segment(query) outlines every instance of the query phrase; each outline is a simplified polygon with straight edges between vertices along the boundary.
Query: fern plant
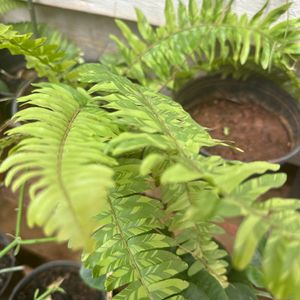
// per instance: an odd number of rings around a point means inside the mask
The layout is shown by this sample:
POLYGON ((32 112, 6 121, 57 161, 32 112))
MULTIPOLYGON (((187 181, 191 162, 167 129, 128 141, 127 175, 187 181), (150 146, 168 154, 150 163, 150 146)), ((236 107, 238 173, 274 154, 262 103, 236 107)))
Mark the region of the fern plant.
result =
MULTIPOLYGON (((259 243, 262 249, 262 259, 257 271, 260 275, 260 287, 265 287, 275 298, 299 300, 300 237, 299 201, 295 199, 272 198, 262 203, 257 201, 258 197, 270 189, 282 186, 286 180, 286 174, 271 172, 279 170, 279 166, 265 162, 244 163, 236 161, 226 161, 217 156, 205 157, 199 154, 199 148, 220 145, 225 145, 223 141, 212 139, 204 128, 194 122, 181 106, 168 97, 148 87, 133 83, 125 77, 112 72, 100 64, 84 64, 58 78, 63 82, 40 83, 32 94, 18 99, 23 108, 12 119, 22 125, 7 131, 7 137, 18 141, 9 156, 1 165, 1 172, 6 172, 6 184, 14 190, 23 189, 25 184, 29 186, 30 201, 27 218, 30 226, 37 225, 42 226, 46 234, 56 236, 58 241, 69 241, 70 248, 83 250, 82 262, 95 278, 103 279, 106 291, 119 290, 113 299, 146 300, 171 299, 175 300, 210 299, 233 300, 239 297, 255 299, 258 292, 254 286, 242 286, 233 281, 228 270, 228 262, 239 270, 243 270, 250 265, 259 243), (228 260, 228 255, 214 239, 215 234, 220 232, 219 224, 224 218, 242 216, 244 220, 237 235, 234 254, 228 260)), ((28 35, 22 35, 2 25, 3 34, 2 46, 36 59, 34 66, 51 80, 61 67, 59 60, 39 39, 35 40, 28 35), (32 43, 40 46, 31 50, 26 47, 32 43)), ((195 11, 195 2, 191 1, 190 11, 195 11)))
POLYGON ((182 83, 201 71, 209 72, 218 71, 229 65, 235 72, 245 74, 243 66, 251 62, 255 72, 262 72, 266 74, 274 67, 287 76, 284 86, 288 88, 291 79, 294 89, 296 84, 297 90, 296 95, 300 96, 299 89, 300 85, 293 72, 295 63, 299 58, 299 47, 298 43, 299 37, 300 19, 296 18, 278 22, 279 18, 289 9, 291 1, 266 13, 269 0, 263 6, 252 18, 244 14, 240 16, 232 11, 233 0, 229 1, 219 0, 214 1, 204 0, 200 9, 196 0, 190 0, 188 6, 179 1, 177 14, 172 0, 166 0, 165 15, 165 25, 153 29, 140 10, 136 8, 138 36, 121 20, 116 21, 127 43, 122 42, 117 36, 111 36, 118 47, 117 53, 103 57, 102 62, 112 68, 118 73, 136 80, 143 85, 159 90, 166 86, 173 90, 179 87, 182 83))

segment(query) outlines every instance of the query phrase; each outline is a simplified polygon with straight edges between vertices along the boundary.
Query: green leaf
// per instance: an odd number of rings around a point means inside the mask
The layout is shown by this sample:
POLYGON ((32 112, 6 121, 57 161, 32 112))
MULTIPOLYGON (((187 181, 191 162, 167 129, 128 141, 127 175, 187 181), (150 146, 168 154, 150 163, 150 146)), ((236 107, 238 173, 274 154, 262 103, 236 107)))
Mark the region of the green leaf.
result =
POLYGON ((230 284, 226 291, 229 300, 257 300, 257 298, 253 289, 247 285, 239 283, 233 283, 235 284, 230 284))
POLYGON ((166 0, 165 3, 165 14, 166 26, 171 32, 173 28, 176 28, 176 15, 173 0, 166 0))
POLYGON ((153 42, 155 38, 155 34, 153 29, 146 18, 142 12, 142 11, 137 8, 134 10, 136 11, 137 19, 137 24, 139 32, 145 41, 149 42, 153 42))
POLYGON ((188 6, 188 10, 190 18, 190 21, 192 25, 195 24, 195 23, 199 17, 199 10, 198 5, 196 0, 189 0, 188 6))
POLYGON ((265 193, 269 190, 281 187, 286 181, 287 175, 283 173, 276 173, 274 174, 265 174, 256 178, 252 178, 246 181, 239 185, 231 192, 230 196, 235 197, 238 201, 242 201, 245 203, 250 203, 254 202, 257 198, 265 193))
POLYGON ((276 8, 270 11, 267 15, 263 20, 261 24, 260 25, 261 27, 265 27, 269 26, 276 21, 289 9, 292 4, 293 3, 289 2, 276 8))
POLYGON ((229 300, 223 288, 213 276, 212 276, 207 272, 203 270, 188 279, 191 283, 190 287, 185 291, 184 296, 188 299, 212 299, 225 300, 229 300))
POLYGON ((216 175, 214 179, 217 184, 222 187, 223 191, 226 193, 231 193, 237 186, 251 175, 256 174, 261 174, 267 171, 277 171, 281 166, 265 162, 254 162, 246 164, 240 165, 236 165, 228 166, 225 171, 224 167, 224 173, 217 176, 216 175), (227 175, 233 173, 232 177, 227 175))
POLYGON ((180 164, 175 164, 164 172, 161 178, 161 182, 164 184, 169 183, 177 183, 191 181, 197 179, 201 176, 198 172, 192 172, 191 170, 180 164))
POLYGON ((257 11, 254 15, 251 20, 251 24, 253 25, 257 25, 257 24, 260 20, 260 19, 265 12, 267 7, 268 7, 270 0, 266 0, 264 4, 259 11, 257 11))
MULTIPOLYGON (((292 239, 287 236, 272 236, 267 242, 263 262, 264 279, 268 288, 276 298, 283 299, 298 299, 300 295, 299 288, 299 273, 300 267, 299 248, 300 244, 298 231, 294 231, 298 237, 298 239, 292 239)), ((299 216, 297 216, 297 217, 299 221, 299 216)))
POLYGON ((38 85, 38 89, 34 94, 18 99, 20 103, 31 104, 28 108, 20 111, 14 116, 15 120, 23 124, 8 131, 11 136, 23 135, 23 139, 18 145, 16 151, 5 160, 1 166, 1 172, 9 171, 5 181, 7 185, 12 185, 13 191, 17 189, 28 181, 32 182, 29 190, 31 199, 28 211, 28 222, 30 226, 37 225, 42 226, 47 235, 56 235, 59 241, 69 240, 70 245, 73 249, 90 247, 92 243, 90 235, 98 226, 93 216, 106 207, 106 196, 108 191, 113 185, 113 172, 110 167, 115 164, 114 160, 103 153, 103 142, 110 136, 114 136, 114 129, 104 112, 98 108, 97 102, 84 91, 64 85, 44 83, 38 85))
POLYGON ((178 3, 178 13, 177 11, 178 19, 178 25, 180 28, 184 28, 188 26, 189 25, 189 21, 187 9, 184 3, 180 0, 178 3))
POLYGON ((126 24, 126 23, 120 20, 116 20, 116 23, 119 28, 124 36, 127 40, 130 47, 137 53, 138 53, 144 50, 145 49, 145 45, 131 30, 126 24))
POLYGON ((251 35, 250 31, 246 30, 244 31, 243 40, 243 44, 240 56, 240 61, 242 65, 245 64, 248 58, 250 52, 251 40, 251 35))
POLYGON ((254 216, 249 216, 240 226, 237 234, 235 243, 234 247, 233 264, 239 269, 244 269, 250 262, 255 252, 257 246, 260 240, 268 230, 270 228, 270 224, 262 222, 265 216, 260 217, 254 216))
POLYGON ((165 160, 165 156, 164 156, 161 154, 155 153, 151 153, 153 154, 149 154, 143 161, 141 165, 140 170, 142 176, 148 175, 153 169, 157 169, 165 160))

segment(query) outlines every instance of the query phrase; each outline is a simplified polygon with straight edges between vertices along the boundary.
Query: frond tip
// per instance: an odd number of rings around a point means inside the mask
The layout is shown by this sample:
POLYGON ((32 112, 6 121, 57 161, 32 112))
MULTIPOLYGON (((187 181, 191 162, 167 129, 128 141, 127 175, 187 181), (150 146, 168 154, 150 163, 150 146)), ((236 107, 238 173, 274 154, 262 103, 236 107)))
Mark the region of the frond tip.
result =
POLYGON ((91 233, 97 228, 97 223, 93 217, 105 206, 105 200, 108 189, 113 186, 113 173, 109 166, 114 164, 114 160, 106 156, 103 152, 103 141, 114 135, 114 131, 109 124, 109 121, 92 97, 82 90, 77 90, 65 85, 43 83, 38 85, 38 89, 31 95, 19 99, 18 101, 30 106, 14 115, 15 120, 23 124, 7 132, 10 136, 21 135, 25 138, 19 143, 15 152, 5 160, 1 167, 1 171, 9 170, 5 183, 12 186, 13 191, 17 189, 27 181, 31 181, 30 194, 31 200, 28 211, 28 221, 30 226, 36 224, 43 227, 47 235, 57 234, 58 240, 70 240, 70 246, 76 249, 89 246, 91 233))

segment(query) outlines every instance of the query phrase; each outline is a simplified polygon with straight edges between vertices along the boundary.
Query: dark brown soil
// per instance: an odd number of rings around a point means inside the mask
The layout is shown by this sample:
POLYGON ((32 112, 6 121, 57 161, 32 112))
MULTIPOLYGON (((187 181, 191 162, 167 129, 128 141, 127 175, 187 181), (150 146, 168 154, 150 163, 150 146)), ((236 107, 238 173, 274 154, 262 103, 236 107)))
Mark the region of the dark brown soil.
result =
POLYGON ((236 102, 225 99, 218 99, 211 101, 195 105, 189 110, 193 118, 200 124, 210 129, 211 136, 218 139, 234 142, 233 145, 243 150, 245 152, 240 152, 231 148, 218 146, 208 149, 209 153, 221 156, 228 159, 247 161, 264 160, 271 160, 279 158, 288 153, 292 146, 289 131, 282 120, 278 116, 259 105, 253 102, 236 102))
POLYGON ((90 288, 84 283, 80 277, 78 268, 63 268, 57 266, 39 273, 29 282, 23 288, 19 293, 13 300, 26 300, 33 299, 34 293, 38 288, 40 292, 39 296, 45 291, 47 287, 56 282, 60 279, 64 279, 60 286, 65 292, 64 294, 57 292, 51 295, 51 299, 54 300, 105 300, 101 297, 101 293, 98 291, 90 288))
MULTIPOLYGON (((8 254, 0 258, 0 270, 6 268, 12 267, 13 265, 13 261, 12 257, 8 254)), ((11 274, 9 273, 2 273, 4 274, 0 274, 0 294, 10 278, 11 274)), ((1 251, 4 247, 0 242, 0 249, 1 251)))

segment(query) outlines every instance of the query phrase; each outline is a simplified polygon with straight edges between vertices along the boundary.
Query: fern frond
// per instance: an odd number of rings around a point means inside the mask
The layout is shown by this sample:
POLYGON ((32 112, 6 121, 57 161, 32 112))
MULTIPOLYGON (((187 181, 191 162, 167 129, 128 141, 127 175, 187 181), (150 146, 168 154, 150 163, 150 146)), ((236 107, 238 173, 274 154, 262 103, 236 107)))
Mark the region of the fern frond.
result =
POLYGON ((57 82, 65 77, 69 70, 77 64, 77 60, 66 57, 64 51, 60 50, 60 46, 58 45, 47 44, 44 38, 33 39, 31 33, 21 34, 14 30, 11 26, 0 24, 0 49, 6 48, 14 55, 24 55, 27 63, 27 68, 34 68, 40 77, 46 76, 50 81, 57 82))
POLYGON ((97 223, 92 217, 105 207, 105 199, 108 189, 113 186, 111 166, 115 161, 103 153, 105 141, 116 134, 113 126, 103 111, 99 109, 95 100, 82 90, 77 90, 65 85, 45 84, 39 84, 36 92, 30 95, 19 99, 18 103, 23 103, 31 107, 19 111, 13 119, 24 124, 9 131, 10 136, 21 135, 25 138, 17 146, 16 151, 5 160, 1 167, 1 171, 8 170, 5 183, 12 186, 14 191, 28 181, 34 182, 30 188, 30 196, 31 200, 28 212, 28 222, 30 226, 36 225, 43 226, 47 235, 57 234, 58 240, 70 240, 70 245, 75 248, 85 247, 90 244, 90 236, 97 227, 97 223))
POLYGON ((139 175, 139 160, 127 160, 115 168, 115 176, 116 186, 109 199, 109 210, 100 214, 97 218, 102 225, 94 235, 97 242, 96 249, 86 259, 86 266, 93 270, 94 276, 106 276, 105 287, 109 291, 125 286, 120 293, 113 298, 129 300, 133 299, 146 300, 166 299, 181 292, 188 287, 188 283, 178 278, 173 277, 185 270, 188 265, 169 250, 175 245, 175 241, 161 232, 164 226, 161 220, 163 216, 162 203, 140 194, 147 188, 144 178, 139 175), (137 187, 134 195, 131 190, 133 184, 137 187))
POLYGON ((2 15, 16 8, 24 6, 24 3, 20 2, 22 1, 14 0, 0 0, 0 15, 2 15))
MULTIPOLYGON (((57 47, 57 51, 64 53, 64 58, 78 62, 78 63, 82 61, 82 51, 73 43, 69 40, 60 32, 50 27, 46 24, 38 23, 37 27, 40 37, 45 38, 45 45, 54 45, 57 47)), ((25 34, 29 32, 34 32, 33 26, 31 22, 20 22, 11 24, 14 30, 18 31, 21 34, 25 34)))
POLYGON ((138 26, 141 38, 133 33, 125 23, 119 20, 116 22, 128 44, 124 44, 117 36, 112 36, 118 47, 118 53, 121 58, 114 64, 111 59, 108 63, 109 67, 114 68, 118 73, 137 80, 142 84, 158 90, 165 86, 173 89, 175 80, 183 74, 190 77, 193 75, 190 70, 196 66, 200 67, 204 63, 212 67, 218 58, 224 62, 231 58, 241 66, 245 64, 252 57, 258 69, 269 70, 274 66, 287 71, 292 68, 295 60, 299 59, 299 51, 298 42, 300 31, 300 19, 294 19, 277 23, 278 19, 288 10, 290 2, 272 10, 265 16, 266 5, 255 15, 251 19, 245 15, 239 16, 231 10, 232 1, 217 0, 217 1, 204 0, 200 9, 196 0, 190 0, 188 8, 179 1, 177 16, 174 10, 173 1, 166 1, 165 16, 166 24, 156 29, 151 28, 149 24, 144 25, 145 18, 139 10, 137 14, 138 26))
MULTIPOLYGON (((158 175, 153 179, 163 188, 169 189, 170 197, 164 197, 166 214, 172 216, 168 229, 174 233, 177 239, 178 255, 191 254, 195 260, 189 271, 191 275, 203 268, 218 280, 226 287, 225 268, 226 264, 220 260, 225 253, 217 249, 217 245, 212 242, 212 232, 209 227, 217 218, 228 217, 228 211, 234 215, 249 214, 253 210, 250 204, 247 211, 238 201, 233 203, 232 196, 243 182, 254 174, 261 174, 269 170, 278 170, 279 166, 262 162, 247 163, 233 162, 227 162, 219 157, 203 157, 198 154, 199 148, 203 145, 212 145, 219 142, 207 137, 204 129, 197 124, 176 104, 167 97, 149 91, 133 84, 129 81, 119 76, 110 74, 105 68, 95 65, 87 65, 80 67, 80 80, 86 83, 97 83, 90 89, 91 93, 97 92, 103 94, 99 99, 108 103, 103 105, 113 111, 111 115, 115 117, 118 124, 126 124, 133 132, 123 132, 109 143, 109 151, 116 156, 128 155, 143 150, 145 156, 141 165, 141 174, 147 174, 153 172, 158 175), (195 216, 192 211, 201 212, 195 216)), ((275 177, 275 182, 265 188, 281 185, 285 178, 275 177)), ((266 190, 262 188, 258 193, 252 195, 251 202, 266 190)))
POLYGON ((109 95, 98 98, 108 103, 104 107, 117 111, 113 115, 126 121, 126 125, 136 129, 145 133, 147 135, 142 135, 139 133, 131 133, 125 132, 112 141, 111 145, 113 149, 113 153, 124 153, 135 148, 130 148, 131 140, 139 139, 140 143, 137 147, 141 147, 158 139, 156 144, 152 144, 152 146, 165 148, 169 148, 171 152, 177 151, 188 157, 192 155, 198 155, 200 148, 204 146, 212 146, 223 143, 222 142, 211 138, 205 129, 199 125, 183 110, 181 106, 168 97, 156 93, 133 84, 125 78, 111 73, 105 67, 98 64, 86 64, 79 67, 75 72, 79 73, 79 81, 86 83, 97 83, 88 91, 91 93, 103 93, 109 95), (146 139, 140 139, 146 136, 146 139))
POLYGON ((30 195, 29 222, 44 226, 47 235, 56 233, 60 240, 69 239, 73 247, 85 247, 85 262, 95 276, 106 275, 106 289, 124 288, 114 299, 185 299, 188 281, 192 283, 205 274, 209 274, 211 283, 220 286, 217 280, 225 285, 223 254, 212 241, 216 222, 226 217, 245 216, 245 222, 240 229, 247 234, 238 234, 234 261, 239 269, 244 268, 250 261, 256 246, 266 232, 272 238, 263 255, 266 284, 275 295, 298 296, 296 289, 299 254, 293 244, 298 245, 298 212, 299 204, 295 201, 272 199, 264 203, 256 203, 256 198, 270 188, 282 185, 286 178, 281 174, 270 174, 259 176, 267 171, 277 171, 280 166, 263 162, 243 163, 235 161, 226 161, 217 156, 205 157, 198 154, 201 147, 222 144, 222 141, 214 140, 176 103, 167 97, 136 84, 123 77, 113 74, 100 64, 86 64, 75 70, 79 81, 92 86, 88 92, 57 84, 40 84, 37 92, 19 100, 29 106, 15 116, 22 125, 10 131, 10 135, 22 135, 23 139, 12 154, 2 165, 2 171, 8 170, 6 181, 14 190, 27 181, 31 182, 30 195), (289 265, 291 261, 283 257, 281 252, 275 251, 273 238, 280 241, 284 237, 291 237, 292 242, 288 246, 285 255, 296 261, 295 270, 288 274, 270 274, 269 250, 277 254, 270 260, 282 258, 280 267, 289 265), (153 196, 149 190, 154 186, 173 194, 172 198, 166 194, 153 196), (185 263, 186 254, 191 254, 193 261, 185 263), (291 281, 286 291, 286 278, 291 281), (96 245, 91 240, 92 232, 96 241, 96 245), (189 276, 187 280, 183 279, 187 272, 189 276))
POLYGON ((210 221, 210 217, 214 215, 213 209, 217 207, 219 201, 221 200, 215 190, 209 189, 209 185, 199 182, 188 182, 180 184, 170 184, 163 187, 163 194, 162 199, 167 207, 165 212, 173 214, 176 213, 169 222, 169 230, 177 232, 175 238, 178 244, 177 255, 189 254, 193 256, 194 262, 189 267, 188 275, 192 276, 196 274, 201 270, 205 270, 219 281, 224 288, 228 284, 226 276, 227 268, 228 263, 221 259, 228 254, 224 251, 219 249, 218 245, 212 240, 215 233, 215 226, 210 221), (201 215, 206 215, 206 218, 199 222, 194 218, 187 217, 189 211, 193 211, 196 215, 198 211, 195 209, 201 207, 201 215), (197 206, 197 200, 203 202, 197 206), (212 210, 205 213, 205 209, 212 210), (174 201, 174 195, 176 195, 176 199, 174 201))

